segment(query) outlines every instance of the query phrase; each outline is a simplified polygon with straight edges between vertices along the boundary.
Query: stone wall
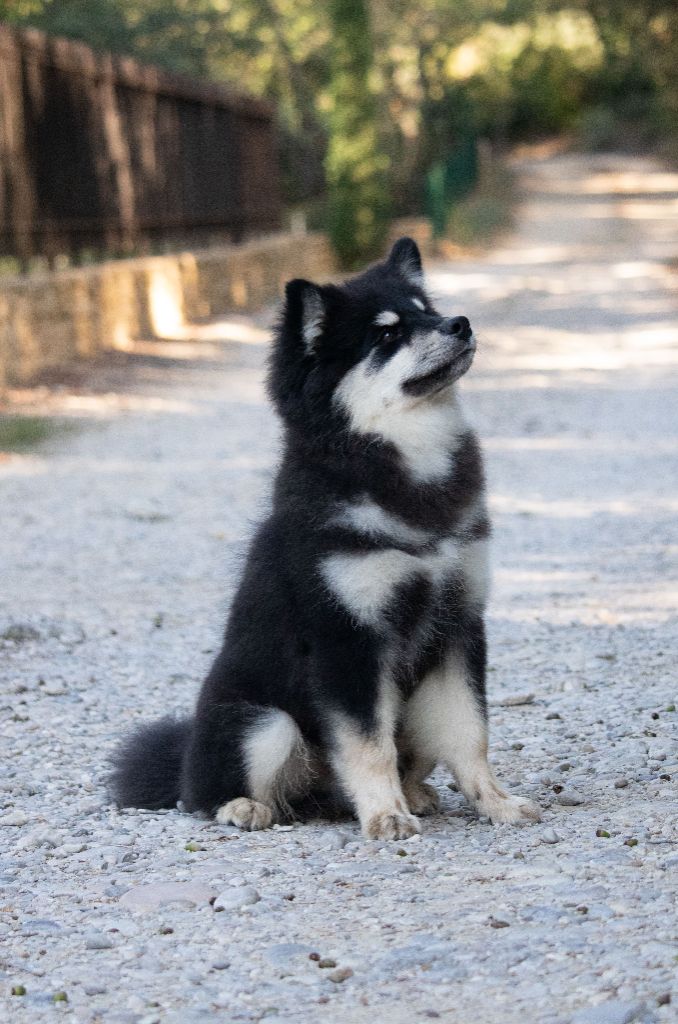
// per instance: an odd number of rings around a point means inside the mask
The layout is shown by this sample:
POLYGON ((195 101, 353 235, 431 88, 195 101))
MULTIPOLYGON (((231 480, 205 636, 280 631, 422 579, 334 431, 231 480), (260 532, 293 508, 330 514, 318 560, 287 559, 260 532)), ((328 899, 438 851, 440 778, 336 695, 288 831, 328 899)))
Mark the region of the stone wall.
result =
POLYGON ((230 312, 251 310, 280 296, 285 281, 293 277, 327 278, 336 271, 329 243, 323 234, 281 234, 199 252, 107 262, 90 268, 70 270, 0 283, 0 386, 30 383, 43 370, 63 364, 76 357, 89 357, 110 349, 126 349, 138 338, 170 336, 176 328, 197 318, 230 312))

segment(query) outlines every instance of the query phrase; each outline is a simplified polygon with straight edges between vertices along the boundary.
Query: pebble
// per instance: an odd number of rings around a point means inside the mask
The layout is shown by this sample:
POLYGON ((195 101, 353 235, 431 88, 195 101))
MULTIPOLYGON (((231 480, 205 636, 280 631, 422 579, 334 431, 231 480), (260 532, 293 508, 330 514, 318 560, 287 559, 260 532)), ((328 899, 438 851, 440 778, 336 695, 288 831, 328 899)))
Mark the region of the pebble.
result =
POLYGON ((113 939, 109 936, 104 934, 91 932, 85 935, 85 948, 90 950, 109 949, 114 947, 113 939))
POLYGON ((41 689, 43 693, 49 696, 56 696, 65 695, 68 691, 63 682, 59 680, 47 680, 41 689))
POLYGON ((644 1004, 623 1002, 612 1000, 578 1011, 571 1019, 571 1024, 631 1024, 639 1018, 645 1011, 644 1004))
POLYGON ((178 902, 186 903, 196 906, 209 904, 215 895, 215 891, 208 886, 198 883, 175 881, 136 885, 123 894, 119 901, 120 906, 133 911, 144 912, 155 910, 162 906, 178 902))
POLYGON ((14 809, 7 814, 0 818, 0 825, 9 826, 15 826, 19 827, 25 825, 29 820, 27 815, 19 809, 14 809))
POLYGON ((565 789, 556 795, 556 799, 558 803, 564 806, 578 806, 585 803, 585 799, 583 795, 574 789, 565 789))
POLYGON ((541 842, 545 844, 555 844, 561 841, 561 836, 553 829, 545 829, 541 834, 541 842))
POLYGON ((345 967, 343 968, 339 968, 326 975, 328 980, 336 984, 341 983, 353 976, 353 970, 349 967, 345 967))
POLYGON ((251 886, 241 886, 226 889, 217 896, 214 902, 213 907, 215 911, 231 910, 256 904, 261 900, 261 896, 255 888, 251 886))
POLYGON ((333 833, 327 838, 327 842, 324 844, 323 848, 327 850, 339 850, 344 848, 350 840, 350 836, 342 831, 338 831, 333 833))
POLYGON ((53 856, 58 857, 68 857, 86 850, 87 848, 86 844, 82 843, 66 843, 54 849, 53 856))
POLYGON ((629 783, 628 779, 624 777, 617 777, 614 782, 614 787, 617 789, 623 789, 628 787, 629 783))
POLYGON ((504 707, 511 707, 532 704, 535 699, 535 693, 525 693, 523 694, 510 695, 497 701, 497 706, 504 707))

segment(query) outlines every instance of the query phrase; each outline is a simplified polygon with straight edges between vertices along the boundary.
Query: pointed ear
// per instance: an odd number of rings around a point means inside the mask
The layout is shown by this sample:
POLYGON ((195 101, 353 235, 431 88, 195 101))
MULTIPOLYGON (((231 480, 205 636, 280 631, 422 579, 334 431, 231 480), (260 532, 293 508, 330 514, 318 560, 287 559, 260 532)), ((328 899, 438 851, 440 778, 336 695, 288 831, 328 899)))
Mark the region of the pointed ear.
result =
POLYGON ((326 309, 324 297, 322 288, 306 280, 300 279, 294 279, 286 285, 286 300, 284 317, 286 325, 302 342, 305 350, 308 354, 312 354, 323 331, 326 309))
POLYGON ((395 243, 387 260, 387 264, 397 271, 413 285, 419 287, 423 286, 423 271, 420 251, 415 241, 408 237, 403 237, 395 243))

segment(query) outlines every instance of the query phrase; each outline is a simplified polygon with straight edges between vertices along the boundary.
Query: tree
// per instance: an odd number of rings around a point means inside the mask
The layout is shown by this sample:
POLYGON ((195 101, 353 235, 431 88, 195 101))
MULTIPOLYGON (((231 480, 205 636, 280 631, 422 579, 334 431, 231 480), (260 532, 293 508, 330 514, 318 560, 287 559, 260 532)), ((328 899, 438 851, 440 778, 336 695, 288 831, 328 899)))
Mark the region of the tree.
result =
POLYGON ((382 150, 377 128, 377 102, 373 86, 373 56, 371 27, 365 0, 330 0, 328 7, 332 28, 332 47, 330 85, 329 140, 325 165, 328 191, 330 236, 342 264, 349 269, 380 254, 387 229, 389 204, 388 161, 382 150))

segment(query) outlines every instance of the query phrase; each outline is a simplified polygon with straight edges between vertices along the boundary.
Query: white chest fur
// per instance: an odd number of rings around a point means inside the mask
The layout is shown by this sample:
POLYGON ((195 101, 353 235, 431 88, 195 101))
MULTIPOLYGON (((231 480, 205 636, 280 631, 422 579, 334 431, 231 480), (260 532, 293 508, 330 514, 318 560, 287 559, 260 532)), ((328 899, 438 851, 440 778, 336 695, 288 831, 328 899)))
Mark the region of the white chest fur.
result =
POLYGON ((321 573, 327 586, 333 595, 358 622, 377 627, 399 588, 417 577, 423 577, 436 588, 455 575, 461 576, 466 603, 482 609, 486 600, 489 582, 488 543, 486 539, 469 541, 460 536, 444 538, 418 555, 394 547, 366 553, 336 553, 325 558, 321 564, 321 573))

